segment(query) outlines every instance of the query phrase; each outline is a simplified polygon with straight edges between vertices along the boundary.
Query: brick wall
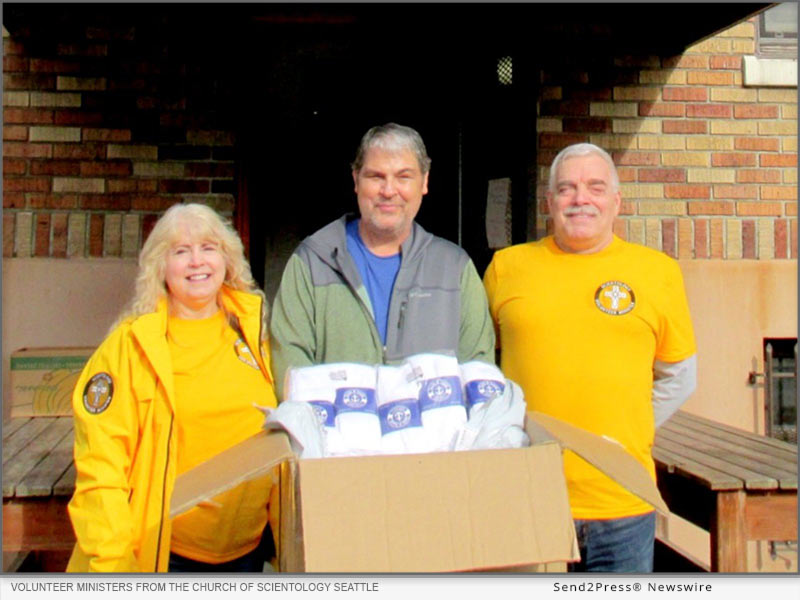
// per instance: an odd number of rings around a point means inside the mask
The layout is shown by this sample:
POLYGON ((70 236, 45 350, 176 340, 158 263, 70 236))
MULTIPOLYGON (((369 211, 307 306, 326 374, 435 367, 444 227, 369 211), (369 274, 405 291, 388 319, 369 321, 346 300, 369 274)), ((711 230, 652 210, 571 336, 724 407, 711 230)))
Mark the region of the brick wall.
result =
MULTIPOLYGON (((234 207, 236 124, 242 106, 235 97, 237 71, 231 55, 219 51, 225 44, 190 45, 168 19, 129 20, 110 23, 76 20, 86 24, 45 36, 21 30, 4 40, 3 249, 4 257, 134 257, 159 214, 174 202, 201 201, 229 215, 234 207)), ((611 151, 620 168, 624 207, 615 229, 622 237, 657 248, 679 258, 784 259, 797 257, 797 88, 746 88, 742 86, 741 58, 754 52, 754 24, 747 21, 690 48, 681 56, 614 56, 601 52, 567 56, 559 52, 544 57, 538 110, 538 235, 548 230, 544 194, 549 164, 558 149, 571 142, 591 141, 611 151)))
POLYGON ((169 25, 155 20, 150 28, 128 24, 88 22, 74 30, 62 30, 48 37, 22 30, 3 40, 3 257, 135 257, 161 211, 178 202, 201 201, 230 216, 234 206, 234 142, 230 91, 235 88, 224 83, 230 71, 176 37, 169 25))
POLYGON ((674 257, 685 259, 784 259, 797 257, 797 88, 745 88, 742 84, 742 57, 754 53, 755 22, 743 22, 689 48, 683 55, 671 57, 647 56, 586 57, 586 63, 576 68, 554 61, 541 71, 541 93, 538 105, 538 235, 551 229, 544 199, 551 160, 562 146, 577 142, 593 142, 610 152, 619 168, 623 207, 614 231, 623 238, 661 250, 674 257))

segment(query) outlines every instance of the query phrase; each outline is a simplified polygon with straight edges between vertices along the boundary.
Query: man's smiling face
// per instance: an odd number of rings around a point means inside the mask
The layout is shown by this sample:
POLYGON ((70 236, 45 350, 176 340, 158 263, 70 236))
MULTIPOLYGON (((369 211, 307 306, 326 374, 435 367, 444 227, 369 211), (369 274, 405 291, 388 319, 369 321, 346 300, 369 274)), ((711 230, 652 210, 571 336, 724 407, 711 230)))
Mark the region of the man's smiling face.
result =
POLYGON ((554 238, 559 247, 566 252, 583 253, 592 253, 601 250, 611 242, 613 235, 613 223, 620 210, 621 198, 619 191, 615 189, 608 163, 598 154, 589 154, 584 156, 576 156, 565 159, 559 165, 555 180, 555 190, 547 193, 549 211, 553 221, 554 238))
POLYGON ((375 147, 366 152, 363 165, 358 172, 353 171, 353 176, 361 219, 361 227, 366 230, 367 236, 382 239, 390 238, 402 243, 410 233, 413 221, 419 211, 423 197, 428 191, 428 174, 423 174, 415 155, 411 150, 389 151, 375 147))

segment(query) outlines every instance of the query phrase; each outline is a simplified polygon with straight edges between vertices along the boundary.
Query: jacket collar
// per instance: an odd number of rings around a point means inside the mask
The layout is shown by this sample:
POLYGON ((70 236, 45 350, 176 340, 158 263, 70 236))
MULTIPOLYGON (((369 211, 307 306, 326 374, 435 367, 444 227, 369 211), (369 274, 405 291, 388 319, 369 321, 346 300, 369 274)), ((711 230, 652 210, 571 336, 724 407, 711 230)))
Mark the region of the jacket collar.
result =
MULTIPOLYGON (((167 297, 160 298, 155 311, 140 316, 131 323, 131 330, 156 374, 163 384, 170 403, 174 402, 174 390, 171 358, 166 338, 169 311, 167 297)), ((237 318, 241 332, 256 358, 263 373, 271 383, 272 378, 267 361, 263 354, 261 339, 261 304, 263 300, 259 295, 232 289, 225 285, 221 287, 220 300, 225 310, 237 318)))
POLYGON ((262 343, 263 333, 261 328, 266 326, 262 317, 262 303, 266 301, 261 295, 232 289, 224 285, 221 290, 221 302, 225 310, 238 320, 240 333, 258 362, 262 372, 269 382, 273 382, 268 357, 263 354, 269 351, 267 344, 262 343))
MULTIPOLYGON (((349 258, 346 242, 346 226, 348 222, 359 217, 356 213, 347 213, 337 220, 332 222, 305 239, 303 244, 325 263, 343 273, 346 277, 351 278, 356 270, 354 264, 349 258)), ((416 260, 417 256, 421 254, 434 237, 414 220, 410 236, 401 244, 401 251, 402 257, 401 268, 416 260)))
POLYGON ((131 330, 157 377, 163 384, 169 404, 174 411, 174 390, 171 358, 166 339, 168 312, 168 304, 166 298, 161 298, 158 302, 156 311, 142 315, 134 320, 131 325, 131 330))

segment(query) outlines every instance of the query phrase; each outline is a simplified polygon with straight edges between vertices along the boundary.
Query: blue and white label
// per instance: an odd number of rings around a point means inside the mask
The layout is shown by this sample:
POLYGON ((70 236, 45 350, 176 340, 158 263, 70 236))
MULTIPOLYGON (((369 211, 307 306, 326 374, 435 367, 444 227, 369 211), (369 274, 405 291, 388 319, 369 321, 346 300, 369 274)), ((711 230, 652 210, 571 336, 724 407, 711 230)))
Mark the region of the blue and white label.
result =
POLYGON ((365 388, 348 387, 336 389, 335 406, 337 413, 354 412, 360 412, 377 414, 377 408, 375 396, 375 390, 371 388, 365 388))
POLYGON ((453 376, 435 378, 423 381, 419 396, 420 407, 422 411, 448 406, 464 405, 461 383, 459 377, 453 376))
POLYGON ((309 401, 312 406, 316 417, 319 423, 326 427, 335 427, 335 420, 336 410, 333 403, 326 401, 319 400, 309 401))
POLYGON ((495 380, 475 380, 467 382, 466 387, 467 404, 469 407, 486 402, 500 396, 504 393, 505 385, 503 382, 495 380))
POLYGON ((379 407, 379 415, 382 435, 405 429, 412 427, 422 427, 419 407, 417 399, 412 398, 394 401, 384 404, 379 407))

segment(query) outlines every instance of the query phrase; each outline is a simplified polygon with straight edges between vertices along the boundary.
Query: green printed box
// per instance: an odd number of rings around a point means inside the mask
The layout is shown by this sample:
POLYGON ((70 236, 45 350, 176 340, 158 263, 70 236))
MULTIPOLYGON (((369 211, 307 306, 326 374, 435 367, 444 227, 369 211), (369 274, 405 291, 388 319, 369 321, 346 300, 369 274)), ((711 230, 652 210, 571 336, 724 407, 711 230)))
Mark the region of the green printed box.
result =
POLYGON ((10 359, 11 401, 11 417, 50 416, 62 416, 72 414, 71 405, 72 392, 82 369, 95 348, 91 347, 63 347, 59 348, 24 348, 13 352, 10 359))

